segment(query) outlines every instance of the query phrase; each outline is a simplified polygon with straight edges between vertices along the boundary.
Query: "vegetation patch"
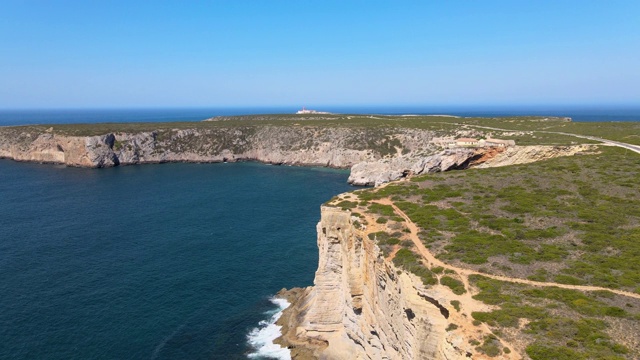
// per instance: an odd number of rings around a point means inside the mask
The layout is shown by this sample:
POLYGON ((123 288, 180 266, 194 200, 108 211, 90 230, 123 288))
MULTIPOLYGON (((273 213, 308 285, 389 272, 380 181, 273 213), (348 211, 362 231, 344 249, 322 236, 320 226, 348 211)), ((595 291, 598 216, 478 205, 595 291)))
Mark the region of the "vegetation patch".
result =
POLYGON ((444 276, 440 278, 440 283, 448 287, 452 290, 454 294, 459 295, 466 293, 466 290, 463 283, 459 280, 449 276, 444 276))
POLYGON ((598 293, 588 294, 573 290, 554 287, 537 288, 524 285, 503 282, 476 275, 469 278, 481 291, 473 298, 501 308, 487 312, 473 312, 472 316, 475 321, 484 322, 498 331, 503 328, 520 328, 522 324, 521 319, 527 319, 527 323, 521 331, 529 340, 526 350, 527 355, 533 359, 590 359, 594 358, 619 359, 634 358, 637 354, 616 341, 607 333, 612 328, 608 319, 617 318, 635 319, 633 315, 615 306, 608 305, 597 298, 611 300, 613 295, 598 293))
POLYGON ((379 189, 369 189, 358 192, 361 199, 393 198, 396 205, 410 217, 421 229, 419 237, 437 257, 453 264, 464 263, 477 270, 497 270, 507 276, 577 285, 588 285, 636 291, 640 282, 640 190, 640 157, 618 148, 604 147, 599 154, 579 155, 507 167, 432 174, 412 178, 412 182, 398 182, 379 189), (496 263, 500 266, 485 266, 496 263))
POLYGON ((334 205, 341 208, 344 210, 347 210, 356 208, 359 205, 357 204, 359 203, 346 200, 344 200, 334 205))
POLYGON ((485 354, 490 357, 495 357, 502 354, 502 348, 501 344, 495 335, 491 334, 485 337, 483 343, 475 349, 480 352, 485 354))
POLYGON ((456 330, 458 327, 459 326, 453 323, 450 323, 445 330, 445 331, 449 332, 450 331, 456 330))
POLYGON ((437 279, 433 273, 421 263, 417 255, 410 250, 405 248, 401 248, 396 254, 393 260, 393 262, 396 266, 401 267, 410 272, 418 276, 426 286, 433 285, 437 284, 437 279))
POLYGON ((456 300, 451 300, 450 303, 454 308, 457 312, 460 312, 460 301, 456 300))

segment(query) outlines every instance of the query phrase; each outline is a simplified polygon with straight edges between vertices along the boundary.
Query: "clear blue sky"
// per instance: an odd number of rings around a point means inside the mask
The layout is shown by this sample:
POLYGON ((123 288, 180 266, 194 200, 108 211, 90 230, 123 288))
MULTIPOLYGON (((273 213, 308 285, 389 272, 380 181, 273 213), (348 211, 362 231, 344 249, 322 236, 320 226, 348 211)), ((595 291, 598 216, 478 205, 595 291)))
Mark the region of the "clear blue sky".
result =
POLYGON ((593 0, 467 1, 276 1, 137 1, 1 0, 0 5, 0 108, 276 106, 367 105, 430 105, 623 104, 640 105, 640 1, 593 0))

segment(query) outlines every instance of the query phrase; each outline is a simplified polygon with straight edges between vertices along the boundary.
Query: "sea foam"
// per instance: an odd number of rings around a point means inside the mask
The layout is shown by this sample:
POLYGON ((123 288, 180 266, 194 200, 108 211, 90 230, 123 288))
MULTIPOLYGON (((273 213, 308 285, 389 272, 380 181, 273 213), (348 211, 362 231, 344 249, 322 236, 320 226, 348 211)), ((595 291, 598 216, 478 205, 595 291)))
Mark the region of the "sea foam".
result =
POLYGON ((254 350, 247 356, 252 359, 268 359, 291 360, 290 350, 273 343, 274 340, 281 335, 280 328, 282 327, 275 324, 282 314, 282 311, 290 305, 287 300, 279 298, 269 298, 270 301, 278 308, 264 314, 271 316, 268 320, 259 321, 258 327, 251 330, 247 336, 248 342, 254 350))

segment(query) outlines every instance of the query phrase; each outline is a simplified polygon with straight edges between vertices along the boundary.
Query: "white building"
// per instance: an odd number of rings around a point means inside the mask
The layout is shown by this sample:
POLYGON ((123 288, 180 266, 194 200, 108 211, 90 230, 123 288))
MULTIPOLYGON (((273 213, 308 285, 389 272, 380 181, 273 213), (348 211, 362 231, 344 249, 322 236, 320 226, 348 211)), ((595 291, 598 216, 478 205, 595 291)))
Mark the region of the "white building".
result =
POLYGON ((479 146, 479 142, 477 139, 469 138, 458 138, 460 139, 456 139, 455 142, 456 146, 479 146))
POLYGON ((504 147, 515 146, 515 141, 513 140, 505 140, 488 138, 485 140, 480 140, 481 145, 479 146, 494 147, 504 147))
POLYGON ((305 109, 307 108, 303 107, 302 110, 297 111, 296 114, 331 114, 328 112, 320 112, 320 111, 305 109))

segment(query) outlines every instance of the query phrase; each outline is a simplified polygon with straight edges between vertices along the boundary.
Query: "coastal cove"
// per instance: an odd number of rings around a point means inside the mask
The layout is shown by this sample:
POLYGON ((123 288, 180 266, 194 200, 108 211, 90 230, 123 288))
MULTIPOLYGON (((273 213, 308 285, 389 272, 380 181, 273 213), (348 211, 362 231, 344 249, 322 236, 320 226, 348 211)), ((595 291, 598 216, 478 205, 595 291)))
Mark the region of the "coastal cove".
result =
POLYGON ((343 170, 274 166, 251 163, 219 164, 171 164, 93 169, 72 168, 56 165, 25 164, 0 159, 0 222, 3 232, 0 255, 0 271, 4 280, 0 285, 0 339, 0 358, 33 358, 64 359, 71 358, 207 358, 242 359, 254 350, 246 343, 247 335, 261 321, 269 319, 275 307, 268 299, 283 287, 311 285, 318 258, 314 227, 320 216, 319 205, 334 195, 352 189, 346 182, 348 172, 343 170))
POLYGON ((584 360, 640 360, 640 46, 640 1, 558 1, 406 2, 292 1, 264 2, 210 1, 176 2, 70 0, 60 4, 44 1, 0 1, 2 45, 0 99, 0 360, 584 360))
MULTIPOLYGON (((3 244, 10 252, 6 261, 9 277, 19 279, 7 293, 16 294, 5 305, 35 303, 37 307, 8 316, 5 323, 19 319, 28 329, 13 336, 24 343, 43 328, 48 330, 34 348, 100 349, 99 357, 127 357, 131 351, 113 353, 128 348, 139 350, 138 358, 247 358, 310 359, 449 359, 467 358, 516 360, 526 354, 533 360, 577 359, 592 354, 632 360, 638 353, 636 319, 640 319, 640 288, 635 288, 640 270, 635 265, 620 266, 619 255, 633 265, 637 243, 637 157, 640 152, 640 123, 575 123, 564 117, 459 118, 448 116, 400 116, 300 114, 224 116, 199 122, 45 125, 0 128, 0 157, 33 164, 8 163, 7 191, 6 224, 16 242, 3 244), (535 329, 539 322, 519 326, 517 333, 505 332, 516 321, 492 321, 491 316, 529 306, 514 300, 497 310, 482 304, 487 278, 523 299, 545 295, 527 287, 562 288, 562 299, 550 299, 567 329, 583 325, 604 340, 547 336, 535 329), (82 333, 104 332, 109 344, 88 345, 75 328, 97 314, 100 321, 87 324, 82 333), (45 260, 59 249, 66 253, 57 262, 63 269, 23 261, 35 254, 45 260), (53 306, 32 301, 31 294, 50 287, 61 302, 53 306), (32 263, 44 280, 32 288, 22 286, 32 263), (619 238, 615 251, 601 260, 589 253, 619 238), (58 325, 69 321, 74 335, 55 339, 58 325), (576 346, 569 357, 555 356, 569 341, 576 346), (66 276, 92 286, 67 288, 66 276), (52 247, 41 226, 61 237, 52 247), (72 310, 76 304, 88 308, 80 319, 72 310), (582 325, 571 321, 579 315, 589 316, 582 325), (376 186, 353 191, 347 184, 376 186), (50 318, 41 322, 37 315, 43 308, 50 318), (621 236, 610 236, 611 228, 621 228, 621 236), (310 167, 267 166, 251 162, 310 167)), ((547 309, 538 308, 522 317, 551 316, 547 309)), ((6 351, 25 359, 33 356, 14 348, 6 351)))

